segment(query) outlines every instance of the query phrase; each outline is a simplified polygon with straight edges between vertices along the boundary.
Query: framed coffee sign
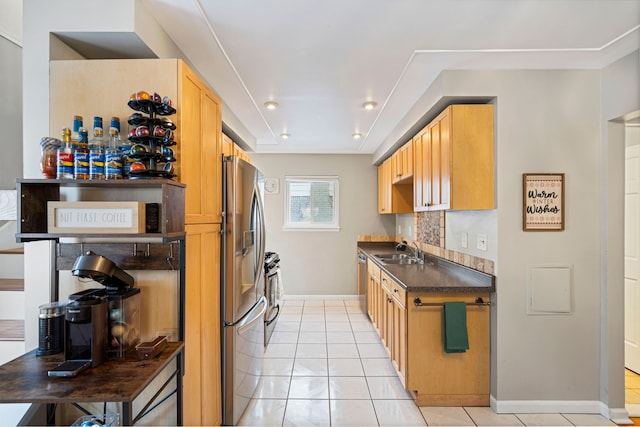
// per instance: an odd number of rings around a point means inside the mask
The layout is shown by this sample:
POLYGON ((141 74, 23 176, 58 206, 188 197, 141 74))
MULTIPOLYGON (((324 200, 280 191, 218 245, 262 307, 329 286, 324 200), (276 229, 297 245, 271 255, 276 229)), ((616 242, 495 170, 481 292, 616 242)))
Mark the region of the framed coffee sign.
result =
POLYGON ((545 173, 537 174, 523 174, 523 230, 528 231, 564 231, 564 173, 551 174, 545 173))

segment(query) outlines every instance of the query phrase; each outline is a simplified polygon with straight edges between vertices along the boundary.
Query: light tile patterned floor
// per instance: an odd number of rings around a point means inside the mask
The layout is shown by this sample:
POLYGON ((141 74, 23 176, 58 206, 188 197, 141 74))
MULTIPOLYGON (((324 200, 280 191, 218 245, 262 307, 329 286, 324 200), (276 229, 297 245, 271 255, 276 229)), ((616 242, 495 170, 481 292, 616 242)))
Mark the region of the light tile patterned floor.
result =
POLYGON ((498 414, 485 407, 418 407, 403 388, 373 327, 356 300, 286 300, 265 356, 263 377, 245 413, 240 421, 240 425, 266 426, 508 426, 607 426, 616 425, 600 415, 586 414, 498 414))

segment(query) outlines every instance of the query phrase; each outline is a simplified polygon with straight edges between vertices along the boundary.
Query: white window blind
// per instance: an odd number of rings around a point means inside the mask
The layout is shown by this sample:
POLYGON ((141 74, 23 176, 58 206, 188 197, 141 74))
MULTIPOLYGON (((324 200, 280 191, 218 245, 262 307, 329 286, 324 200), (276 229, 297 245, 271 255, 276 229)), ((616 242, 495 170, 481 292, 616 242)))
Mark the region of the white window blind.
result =
POLYGON ((337 176, 316 176, 312 177, 286 176, 285 181, 285 229, 332 230, 339 230, 338 200, 339 196, 339 180, 337 176))

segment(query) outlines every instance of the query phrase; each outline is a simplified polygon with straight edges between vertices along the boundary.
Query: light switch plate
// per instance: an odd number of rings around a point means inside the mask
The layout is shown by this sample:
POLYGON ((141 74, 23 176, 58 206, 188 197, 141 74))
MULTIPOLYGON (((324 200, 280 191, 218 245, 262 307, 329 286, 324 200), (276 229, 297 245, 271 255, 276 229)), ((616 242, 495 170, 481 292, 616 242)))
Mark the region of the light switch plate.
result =
POLYGON ((480 250, 486 251, 487 249, 487 235, 485 234, 478 234, 477 237, 477 249, 480 250))

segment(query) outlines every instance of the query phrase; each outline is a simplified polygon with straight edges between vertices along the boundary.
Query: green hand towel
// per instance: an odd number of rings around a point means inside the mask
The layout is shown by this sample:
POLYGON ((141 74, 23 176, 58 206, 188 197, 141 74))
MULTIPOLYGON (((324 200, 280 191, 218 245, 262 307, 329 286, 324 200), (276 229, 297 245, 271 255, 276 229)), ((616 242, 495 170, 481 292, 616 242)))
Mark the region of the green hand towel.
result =
POLYGON ((446 302, 444 305, 443 315, 444 337, 444 351, 447 353, 459 353, 464 352, 469 349, 469 345, 468 338, 466 320, 466 303, 462 302, 446 302))

